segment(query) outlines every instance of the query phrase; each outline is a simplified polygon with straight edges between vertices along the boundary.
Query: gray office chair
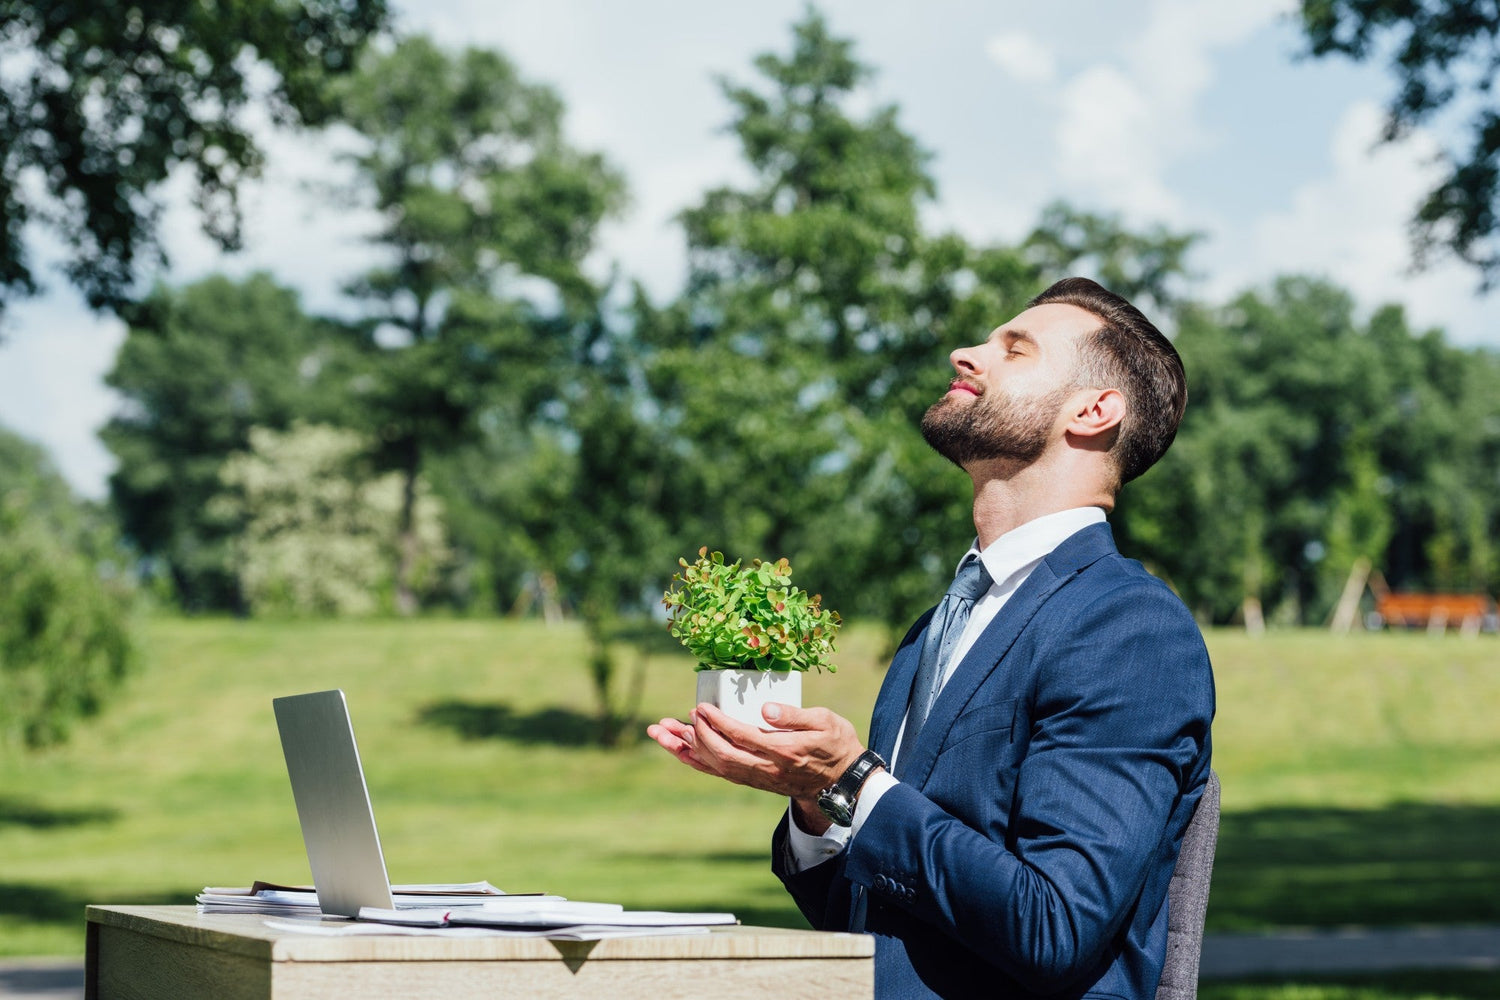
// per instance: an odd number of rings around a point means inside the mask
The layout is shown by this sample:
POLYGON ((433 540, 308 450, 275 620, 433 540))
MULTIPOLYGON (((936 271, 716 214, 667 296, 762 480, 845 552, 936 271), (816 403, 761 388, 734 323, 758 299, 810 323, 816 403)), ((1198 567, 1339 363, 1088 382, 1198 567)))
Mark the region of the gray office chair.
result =
POLYGON ((1220 817, 1220 783, 1217 774, 1210 771, 1209 779, 1184 835, 1179 855, 1169 887, 1168 912, 1169 920, 1166 958, 1155 1000, 1195 1000, 1206 910, 1207 906, 1220 817))

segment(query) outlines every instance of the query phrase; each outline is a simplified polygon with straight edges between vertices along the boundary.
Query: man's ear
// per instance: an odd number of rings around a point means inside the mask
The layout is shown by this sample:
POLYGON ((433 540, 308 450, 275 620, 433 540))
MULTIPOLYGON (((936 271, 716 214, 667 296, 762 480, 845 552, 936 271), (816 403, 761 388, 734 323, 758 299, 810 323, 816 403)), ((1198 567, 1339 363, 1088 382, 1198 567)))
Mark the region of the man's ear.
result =
POLYGON ((1114 436, 1111 432, 1121 424, 1126 412, 1126 403, 1123 395, 1118 389, 1093 389, 1075 398, 1074 409, 1066 429, 1069 434, 1081 437, 1098 439, 1101 435, 1114 436))

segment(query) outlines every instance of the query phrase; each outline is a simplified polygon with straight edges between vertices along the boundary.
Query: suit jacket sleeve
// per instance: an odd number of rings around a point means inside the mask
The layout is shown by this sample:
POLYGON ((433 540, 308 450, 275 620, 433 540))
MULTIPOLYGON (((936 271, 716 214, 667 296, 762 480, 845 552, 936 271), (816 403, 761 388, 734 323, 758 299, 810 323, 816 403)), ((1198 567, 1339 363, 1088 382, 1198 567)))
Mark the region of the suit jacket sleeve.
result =
POLYGON ((1205 762, 1213 702, 1212 679, 1200 632, 1179 600, 1158 582, 1127 579, 1033 622, 1035 672, 1026 707, 1029 725, 1017 738, 1026 741, 1009 801, 997 786, 944 774, 941 755, 924 789, 900 783, 884 795, 840 861, 818 866, 793 893, 811 920, 819 897, 836 900, 839 883, 903 888, 874 897, 936 927, 1039 993, 1065 987, 1096 965, 1139 901, 1146 881, 1175 846, 1169 819, 1205 762))
POLYGON ((787 840, 790 815, 786 813, 772 836, 772 871, 780 878, 800 910, 814 928, 840 931, 847 930, 850 900, 850 883, 841 876, 847 851, 809 868, 793 872, 787 840))
MULTIPOLYGON (((850 883, 842 877, 846 852, 810 868, 797 870, 792 862, 788 841, 789 814, 783 816, 773 834, 771 855, 773 872, 783 883, 803 914, 815 929, 843 931, 848 929, 851 901, 850 883)), ((932 608, 923 614, 908 630, 898 645, 898 649, 912 644, 928 625, 936 609, 932 608)))

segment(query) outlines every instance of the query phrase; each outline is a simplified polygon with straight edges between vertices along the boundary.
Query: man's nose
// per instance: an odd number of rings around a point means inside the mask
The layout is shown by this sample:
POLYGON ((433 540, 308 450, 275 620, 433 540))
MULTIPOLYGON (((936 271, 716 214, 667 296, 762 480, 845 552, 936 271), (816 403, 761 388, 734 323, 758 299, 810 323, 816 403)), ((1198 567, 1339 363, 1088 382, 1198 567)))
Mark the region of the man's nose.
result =
POLYGON ((957 373, 961 375, 976 374, 980 369, 973 347, 966 347, 953 350, 950 355, 950 362, 957 373))

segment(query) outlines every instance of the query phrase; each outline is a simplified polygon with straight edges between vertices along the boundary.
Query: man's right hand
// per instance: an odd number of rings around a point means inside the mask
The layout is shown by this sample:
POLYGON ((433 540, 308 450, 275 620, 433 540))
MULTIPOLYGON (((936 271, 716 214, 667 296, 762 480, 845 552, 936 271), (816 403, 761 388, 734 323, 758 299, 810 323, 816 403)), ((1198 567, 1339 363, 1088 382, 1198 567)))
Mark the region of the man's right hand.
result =
POLYGON ((647 735, 679 760, 691 767, 703 773, 719 776, 718 772, 705 765, 695 754, 696 738, 693 726, 671 718, 665 718, 647 727, 647 735))

